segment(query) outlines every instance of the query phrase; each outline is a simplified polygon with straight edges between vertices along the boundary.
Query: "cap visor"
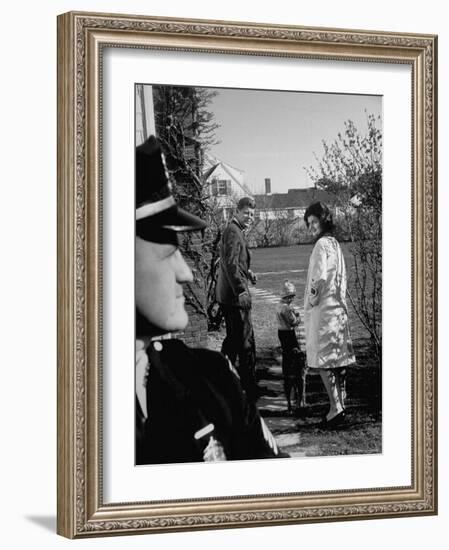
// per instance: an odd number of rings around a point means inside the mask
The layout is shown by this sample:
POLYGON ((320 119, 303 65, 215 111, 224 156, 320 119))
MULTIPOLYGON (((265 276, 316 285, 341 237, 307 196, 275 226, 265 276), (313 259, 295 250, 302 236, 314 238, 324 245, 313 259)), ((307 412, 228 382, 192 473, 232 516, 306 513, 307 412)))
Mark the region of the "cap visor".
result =
POLYGON ((146 240, 157 242, 171 242, 172 239, 176 240, 175 234, 179 232, 192 231, 204 229, 208 225, 198 217, 185 211, 177 206, 174 206, 155 215, 140 219, 136 221, 136 234, 146 240))
POLYGON ((182 231, 191 231, 204 229, 208 226, 204 221, 195 215, 191 214, 177 206, 174 206, 159 214, 160 218, 158 222, 163 227, 177 232, 182 231))

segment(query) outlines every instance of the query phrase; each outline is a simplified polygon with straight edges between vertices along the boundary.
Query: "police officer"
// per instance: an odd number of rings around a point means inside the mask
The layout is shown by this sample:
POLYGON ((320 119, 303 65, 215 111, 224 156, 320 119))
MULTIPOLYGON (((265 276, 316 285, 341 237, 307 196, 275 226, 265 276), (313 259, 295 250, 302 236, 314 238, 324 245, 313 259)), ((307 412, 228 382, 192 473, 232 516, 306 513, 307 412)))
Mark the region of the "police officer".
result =
POLYGON ((288 456, 279 450, 273 437, 253 404, 248 402, 236 372, 226 358, 218 352, 187 347, 181 340, 167 337, 167 333, 184 330, 189 320, 185 309, 182 283, 192 282, 192 274, 178 247, 178 232, 204 229, 205 225, 203 221, 179 208, 174 200, 163 156, 156 138, 152 135, 146 142, 136 148, 136 407, 136 464, 229 460, 288 456))

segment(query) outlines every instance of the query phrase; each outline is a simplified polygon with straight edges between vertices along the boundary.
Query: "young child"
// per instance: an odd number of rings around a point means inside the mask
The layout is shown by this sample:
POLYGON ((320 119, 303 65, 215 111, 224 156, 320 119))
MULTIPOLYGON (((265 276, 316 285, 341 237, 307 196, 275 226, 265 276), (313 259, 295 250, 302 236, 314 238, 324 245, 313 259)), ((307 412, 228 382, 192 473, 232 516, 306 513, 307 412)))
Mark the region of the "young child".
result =
POLYGON ((292 413, 291 398, 291 394, 293 389, 298 409, 305 405, 305 363, 304 354, 300 349, 296 334, 295 329, 300 323, 300 315, 294 308, 292 304, 296 294, 295 286, 289 280, 285 280, 281 288, 281 297, 277 307, 276 313, 278 322, 278 335, 282 350, 282 369, 284 380, 284 390, 286 395, 288 407, 288 412, 292 413))

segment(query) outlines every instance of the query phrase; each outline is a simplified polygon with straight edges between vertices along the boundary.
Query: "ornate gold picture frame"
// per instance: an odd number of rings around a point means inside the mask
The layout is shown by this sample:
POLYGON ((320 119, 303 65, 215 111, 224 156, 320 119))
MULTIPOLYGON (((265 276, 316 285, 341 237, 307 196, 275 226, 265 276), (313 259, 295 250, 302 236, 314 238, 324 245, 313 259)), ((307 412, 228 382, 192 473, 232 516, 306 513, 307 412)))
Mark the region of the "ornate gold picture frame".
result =
MULTIPOLYGON (((260 24, 69 12, 58 17, 58 534, 72 538, 107 535, 274 525, 311 522, 428 515, 437 513, 436 367, 437 362, 437 36, 428 35, 266 25, 260 24), (103 352, 104 277, 103 252, 105 183, 104 179, 103 128, 104 55, 110 49, 131 52, 194 52, 207 56, 240 56, 241 61, 262 58, 277 60, 291 59, 356 64, 382 64, 393 67, 400 65, 410 69, 410 118, 411 132, 410 203, 401 204, 401 208, 410 210, 411 266, 406 272, 411 279, 411 311, 403 311, 411 327, 411 348, 403 352, 410 375, 410 417, 406 429, 411 431, 409 455, 410 483, 344 488, 327 487, 319 490, 272 491, 264 489, 263 479, 258 494, 234 494, 186 498, 181 490, 178 498, 154 498, 149 485, 146 499, 111 501, 105 500, 104 435, 103 380, 107 363, 103 352)), ((298 476, 302 465, 298 460, 298 476)))

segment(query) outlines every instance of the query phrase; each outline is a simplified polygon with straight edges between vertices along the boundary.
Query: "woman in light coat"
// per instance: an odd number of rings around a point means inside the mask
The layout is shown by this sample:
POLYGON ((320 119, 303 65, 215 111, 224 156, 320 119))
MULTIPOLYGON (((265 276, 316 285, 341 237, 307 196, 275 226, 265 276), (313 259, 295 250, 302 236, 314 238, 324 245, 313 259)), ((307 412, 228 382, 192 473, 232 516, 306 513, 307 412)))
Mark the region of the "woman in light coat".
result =
POLYGON ((304 220, 308 228, 316 240, 309 263, 304 301, 304 317, 307 363, 309 369, 317 369, 321 376, 330 401, 330 409, 322 423, 322 427, 331 427, 338 424, 344 419, 346 394, 345 385, 345 368, 355 362, 349 328, 346 298, 346 271, 344 258, 339 243, 333 235, 335 229, 331 212, 323 202, 315 202, 308 207, 304 215, 304 220))

